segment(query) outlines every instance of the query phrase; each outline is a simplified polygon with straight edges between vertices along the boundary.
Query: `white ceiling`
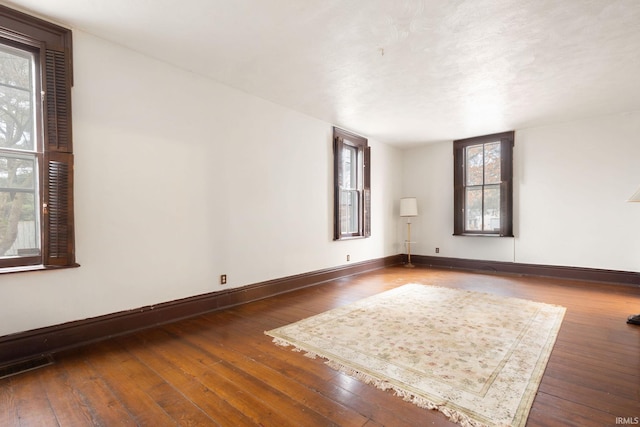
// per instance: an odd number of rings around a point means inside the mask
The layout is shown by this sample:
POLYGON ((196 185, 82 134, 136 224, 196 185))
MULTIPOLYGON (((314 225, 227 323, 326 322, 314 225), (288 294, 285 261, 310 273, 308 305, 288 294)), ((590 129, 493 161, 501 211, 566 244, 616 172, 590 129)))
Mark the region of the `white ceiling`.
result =
POLYGON ((640 0, 46 0, 13 0, 5 2, 206 76, 246 92, 384 142, 403 145, 455 139, 640 109, 640 0))

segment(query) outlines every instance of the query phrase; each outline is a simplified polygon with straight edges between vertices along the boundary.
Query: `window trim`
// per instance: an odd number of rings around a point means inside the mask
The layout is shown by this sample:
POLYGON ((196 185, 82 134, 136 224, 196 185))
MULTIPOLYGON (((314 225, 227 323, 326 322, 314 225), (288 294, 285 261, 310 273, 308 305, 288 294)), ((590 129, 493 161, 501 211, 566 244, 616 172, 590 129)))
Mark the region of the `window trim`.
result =
POLYGON ((334 227, 333 240, 344 240, 370 237, 371 233, 371 192, 370 183, 371 179, 370 154, 370 149, 367 139, 363 137, 334 126, 333 130, 334 174, 334 227), (362 177, 362 186, 358 185, 358 203, 359 207, 358 216, 358 231, 354 233, 343 233, 341 229, 342 220, 340 206, 340 189, 342 162, 342 154, 344 145, 349 145, 357 148, 357 154, 362 157, 361 169, 358 170, 358 175, 362 177))
POLYGON ((513 150, 515 139, 515 131, 510 131, 453 141, 454 173, 454 236, 480 236, 503 237, 514 237, 513 230, 513 150), (475 231, 465 230, 465 147, 499 141, 501 145, 501 172, 500 195, 500 231, 475 231))
POLYGON ((73 84, 72 49, 72 34, 71 30, 4 6, 0 4, 0 41, 7 45, 37 52, 40 77, 37 82, 37 89, 43 95, 38 98, 39 118, 36 125, 42 141, 38 151, 41 230, 41 255, 32 259, 20 258, 20 263, 0 262, 0 273, 51 268, 78 267, 75 258, 75 250, 73 176, 73 164, 71 106, 71 88, 73 84))

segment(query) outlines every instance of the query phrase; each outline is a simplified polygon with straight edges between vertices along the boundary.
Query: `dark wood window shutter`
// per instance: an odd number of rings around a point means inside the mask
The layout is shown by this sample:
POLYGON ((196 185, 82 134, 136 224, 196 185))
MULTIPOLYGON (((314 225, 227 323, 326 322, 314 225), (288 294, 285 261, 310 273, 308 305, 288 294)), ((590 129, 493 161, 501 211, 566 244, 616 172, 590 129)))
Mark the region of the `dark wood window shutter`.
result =
POLYGON ((501 198, 501 216, 500 235, 504 237, 513 237, 513 156, 514 138, 513 133, 509 133, 509 137, 501 138, 501 184, 500 188, 501 198))
POLYGON ((71 87, 70 66, 66 51, 46 49, 44 65, 45 109, 45 146, 43 184, 43 220, 44 228, 43 251, 43 265, 48 266, 71 266, 75 264, 73 198, 73 164, 71 122, 71 87))
POLYGON ((58 51, 47 49, 45 53, 45 106, 46 122, 45 120, 46 150, 50 151, 72 153, 71 127, 71 111, 70 76, 68 70, 66 56, 65 52, 58 51))
POLYGON ((43 265, 54 266, 70 266, 75 264, 74 237, 73 192, 73 153, 47 152, 45 158, 44 203, 43 207, 45 238, 43 247, 44 255, 43 265))
POLYGON ((371 151, 369 146, 366 146, 364 152, 364 180, 363 199, 364 197, 363 205, 364 209, 363 214, 363 231, 365 237, 371 237, 371 151))
POLYGON ((462 235, 464 232, 464 148, 460 145, 454 144, 454 222, 454 235, 462 235))
POLYGON ((335 137, 334 140, 334 203, 334 240, 340 240, 342 232, 341 228, 340 211, 340 184, 342 181, 342 171, 343 141, 342 137, 335 137))

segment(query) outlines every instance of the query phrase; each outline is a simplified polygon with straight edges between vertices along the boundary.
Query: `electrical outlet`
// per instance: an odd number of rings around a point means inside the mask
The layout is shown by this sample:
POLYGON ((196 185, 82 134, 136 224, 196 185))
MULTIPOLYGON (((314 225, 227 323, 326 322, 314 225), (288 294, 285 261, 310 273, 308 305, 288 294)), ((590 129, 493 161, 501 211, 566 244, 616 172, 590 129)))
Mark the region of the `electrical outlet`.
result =
POLYGON ((436 247, 435 249, 435 253, 439 253, 440 252, 440 248, 436 247))
POLYGON ((227 283, 227 276, 226 274, 222 274, 220 277, 220 284, 223 285, 227 283))
POLYGON ((349 262, 350 260, 350 255, 347 255, 346 257, 346 261, 349 262))

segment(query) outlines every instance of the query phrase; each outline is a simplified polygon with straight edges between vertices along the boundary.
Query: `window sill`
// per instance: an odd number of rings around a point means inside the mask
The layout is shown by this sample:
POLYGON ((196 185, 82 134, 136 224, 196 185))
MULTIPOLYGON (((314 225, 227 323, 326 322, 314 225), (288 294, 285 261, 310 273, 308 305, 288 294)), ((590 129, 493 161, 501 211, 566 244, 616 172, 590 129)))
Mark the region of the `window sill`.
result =
POLYGON ((489 233, 463 233, 461 234, 453 234, 453 236, 463 236, 468 237, 466 236, 475 237, 503 237, 512 238, 516 236, 512 235, 505 235, 489 233))
POLYGON ((10 267, 0 268, 0 274, 17 273, 35 271, 51 270, 55 270, 80 267, 79 263, 68 266, 55 266, 33 265, 24 266, 10 267))
POLYGON ((345 236, 337 239, 334 239, 334 241, 355 240, 356 239, 364 239, 368 237, 366 236, 345 236))

